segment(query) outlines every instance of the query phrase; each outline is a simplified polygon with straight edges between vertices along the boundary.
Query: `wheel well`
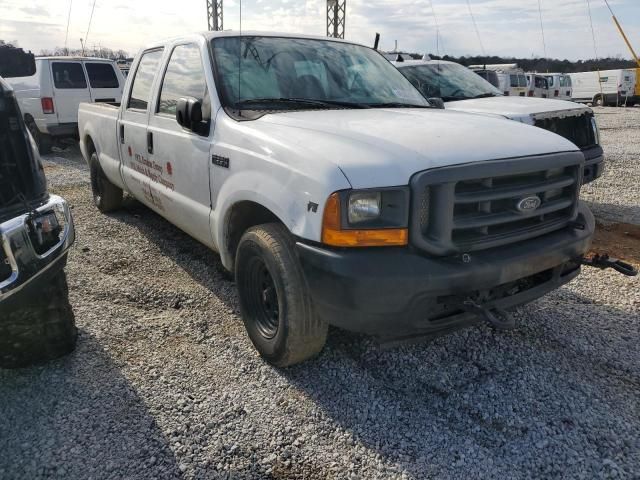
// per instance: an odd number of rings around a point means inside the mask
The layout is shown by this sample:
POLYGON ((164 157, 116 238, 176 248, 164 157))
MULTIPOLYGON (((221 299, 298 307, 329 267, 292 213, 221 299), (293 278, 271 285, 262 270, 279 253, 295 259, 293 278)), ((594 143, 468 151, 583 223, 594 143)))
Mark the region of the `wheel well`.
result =
POLYGON ((91 154, 97 151, 96 150, 96 149, 93 141, 90 135, 86 135, 85 138, 85 143, 88 157, 90 158, 91 154))
POLYGON ((282 223, 280 219, 272 212, 260 204, 250 201, 244 201, 234 204, 228 216, 225 239, 226 249, 232 259, 235 259, 235 253, 242 235, 250 228, 256 225, 275 222, 282 223))

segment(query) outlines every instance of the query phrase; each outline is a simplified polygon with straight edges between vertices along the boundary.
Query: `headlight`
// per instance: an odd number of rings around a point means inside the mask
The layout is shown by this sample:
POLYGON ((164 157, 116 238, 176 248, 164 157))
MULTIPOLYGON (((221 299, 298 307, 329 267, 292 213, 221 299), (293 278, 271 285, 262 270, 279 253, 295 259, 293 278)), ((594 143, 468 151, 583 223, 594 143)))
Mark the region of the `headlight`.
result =
POLYGON ((390 246, 407 245, 408 238, 409 187, 393 187, 389 188, 364 190, 348 190, 333 193, 327 201, 323 214, 322 237, 323 243, 334 246, 347 247, 378 246, 390 246))
POLYGON ((369 221, 374 220, 380 217, 381 209, 381 196, 380 192, 356 192, 349 195, 348 206, 348 220, 349 224, 356 224, 369 221))
POLYGON ((591 124, 594 136, 595 144, 599 145, 600 143, 599 129, 597 125, 597 123, 595 117, 591 117, 591 124))

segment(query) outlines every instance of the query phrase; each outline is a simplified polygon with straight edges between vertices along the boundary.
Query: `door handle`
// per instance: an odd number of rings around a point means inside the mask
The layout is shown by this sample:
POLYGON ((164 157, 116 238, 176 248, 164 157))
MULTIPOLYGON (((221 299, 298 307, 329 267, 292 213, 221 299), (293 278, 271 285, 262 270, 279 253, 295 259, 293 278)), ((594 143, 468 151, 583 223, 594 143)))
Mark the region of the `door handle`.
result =
POLYGON ((152 132, 147 132, 147 149, 148 153, 153 154, 153 136, 152 132))
POLYGON ((125 142, 125 133, 124 124, 121 124, 120 127, 120 140, 121 144, 124 144, 125 142))

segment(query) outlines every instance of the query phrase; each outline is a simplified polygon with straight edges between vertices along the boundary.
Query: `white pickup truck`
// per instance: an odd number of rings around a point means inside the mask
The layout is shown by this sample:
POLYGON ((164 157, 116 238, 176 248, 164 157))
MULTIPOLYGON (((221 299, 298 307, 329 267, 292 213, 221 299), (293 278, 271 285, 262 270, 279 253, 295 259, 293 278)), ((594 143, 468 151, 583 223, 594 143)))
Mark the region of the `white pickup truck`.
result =
MULTIPOLYGON (((507 96, 471 70, 454 62, 434 60, 406 60, 392 62, 426 97, 442 98, 446 109, 470 113, 497 116, 539 127, 553 132, 566 138, 580 148, 585 156, 585 163, 583 183, 591 182, 601 176, 604 170, 604 155, 599 139, 599 132, 593 112, 590 108, 576 103, 555 99, 507 96)), ((547 82, 545 77, 531 75, 532 79, 538 77, 547 82)))
POLYGON ((594 217, 579 199, 585 157, 573 143, 549 131, 512 121, 433 108, 399 71, 373 49, 340 40, 285 34, 209 32, 152 44, 138 53, 126 82, 121 107, 85 103, 79 108, 81 150, 90 167, 94 201, 102 212, 118 208, 125 191, 221 255, 222 264, 235 275, 243 320, 253 344, 266 360, 280 367, 294 364, 317 354, 325 343, 328 324, 377 335, 385 340, 436 335, 484 320, 497 327, 513 327, 513 320, 505 310, 530 301, 576 278, 594 232, 594 217))

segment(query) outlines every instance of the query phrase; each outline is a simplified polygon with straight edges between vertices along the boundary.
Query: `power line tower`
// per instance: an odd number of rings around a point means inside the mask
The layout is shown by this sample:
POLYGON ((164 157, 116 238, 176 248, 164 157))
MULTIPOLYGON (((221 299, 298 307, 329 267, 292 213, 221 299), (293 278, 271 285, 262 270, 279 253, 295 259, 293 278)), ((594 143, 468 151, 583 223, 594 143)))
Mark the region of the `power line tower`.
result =
POLYGON ((223 30, 223 0, 206 0, 207 6, 207 13, 208 31, 219 31, 223 30))
POLYGON ((344 39, 345 31, 346 5, 346 0, 327 0, 327 36, 331 37, 344 39))

